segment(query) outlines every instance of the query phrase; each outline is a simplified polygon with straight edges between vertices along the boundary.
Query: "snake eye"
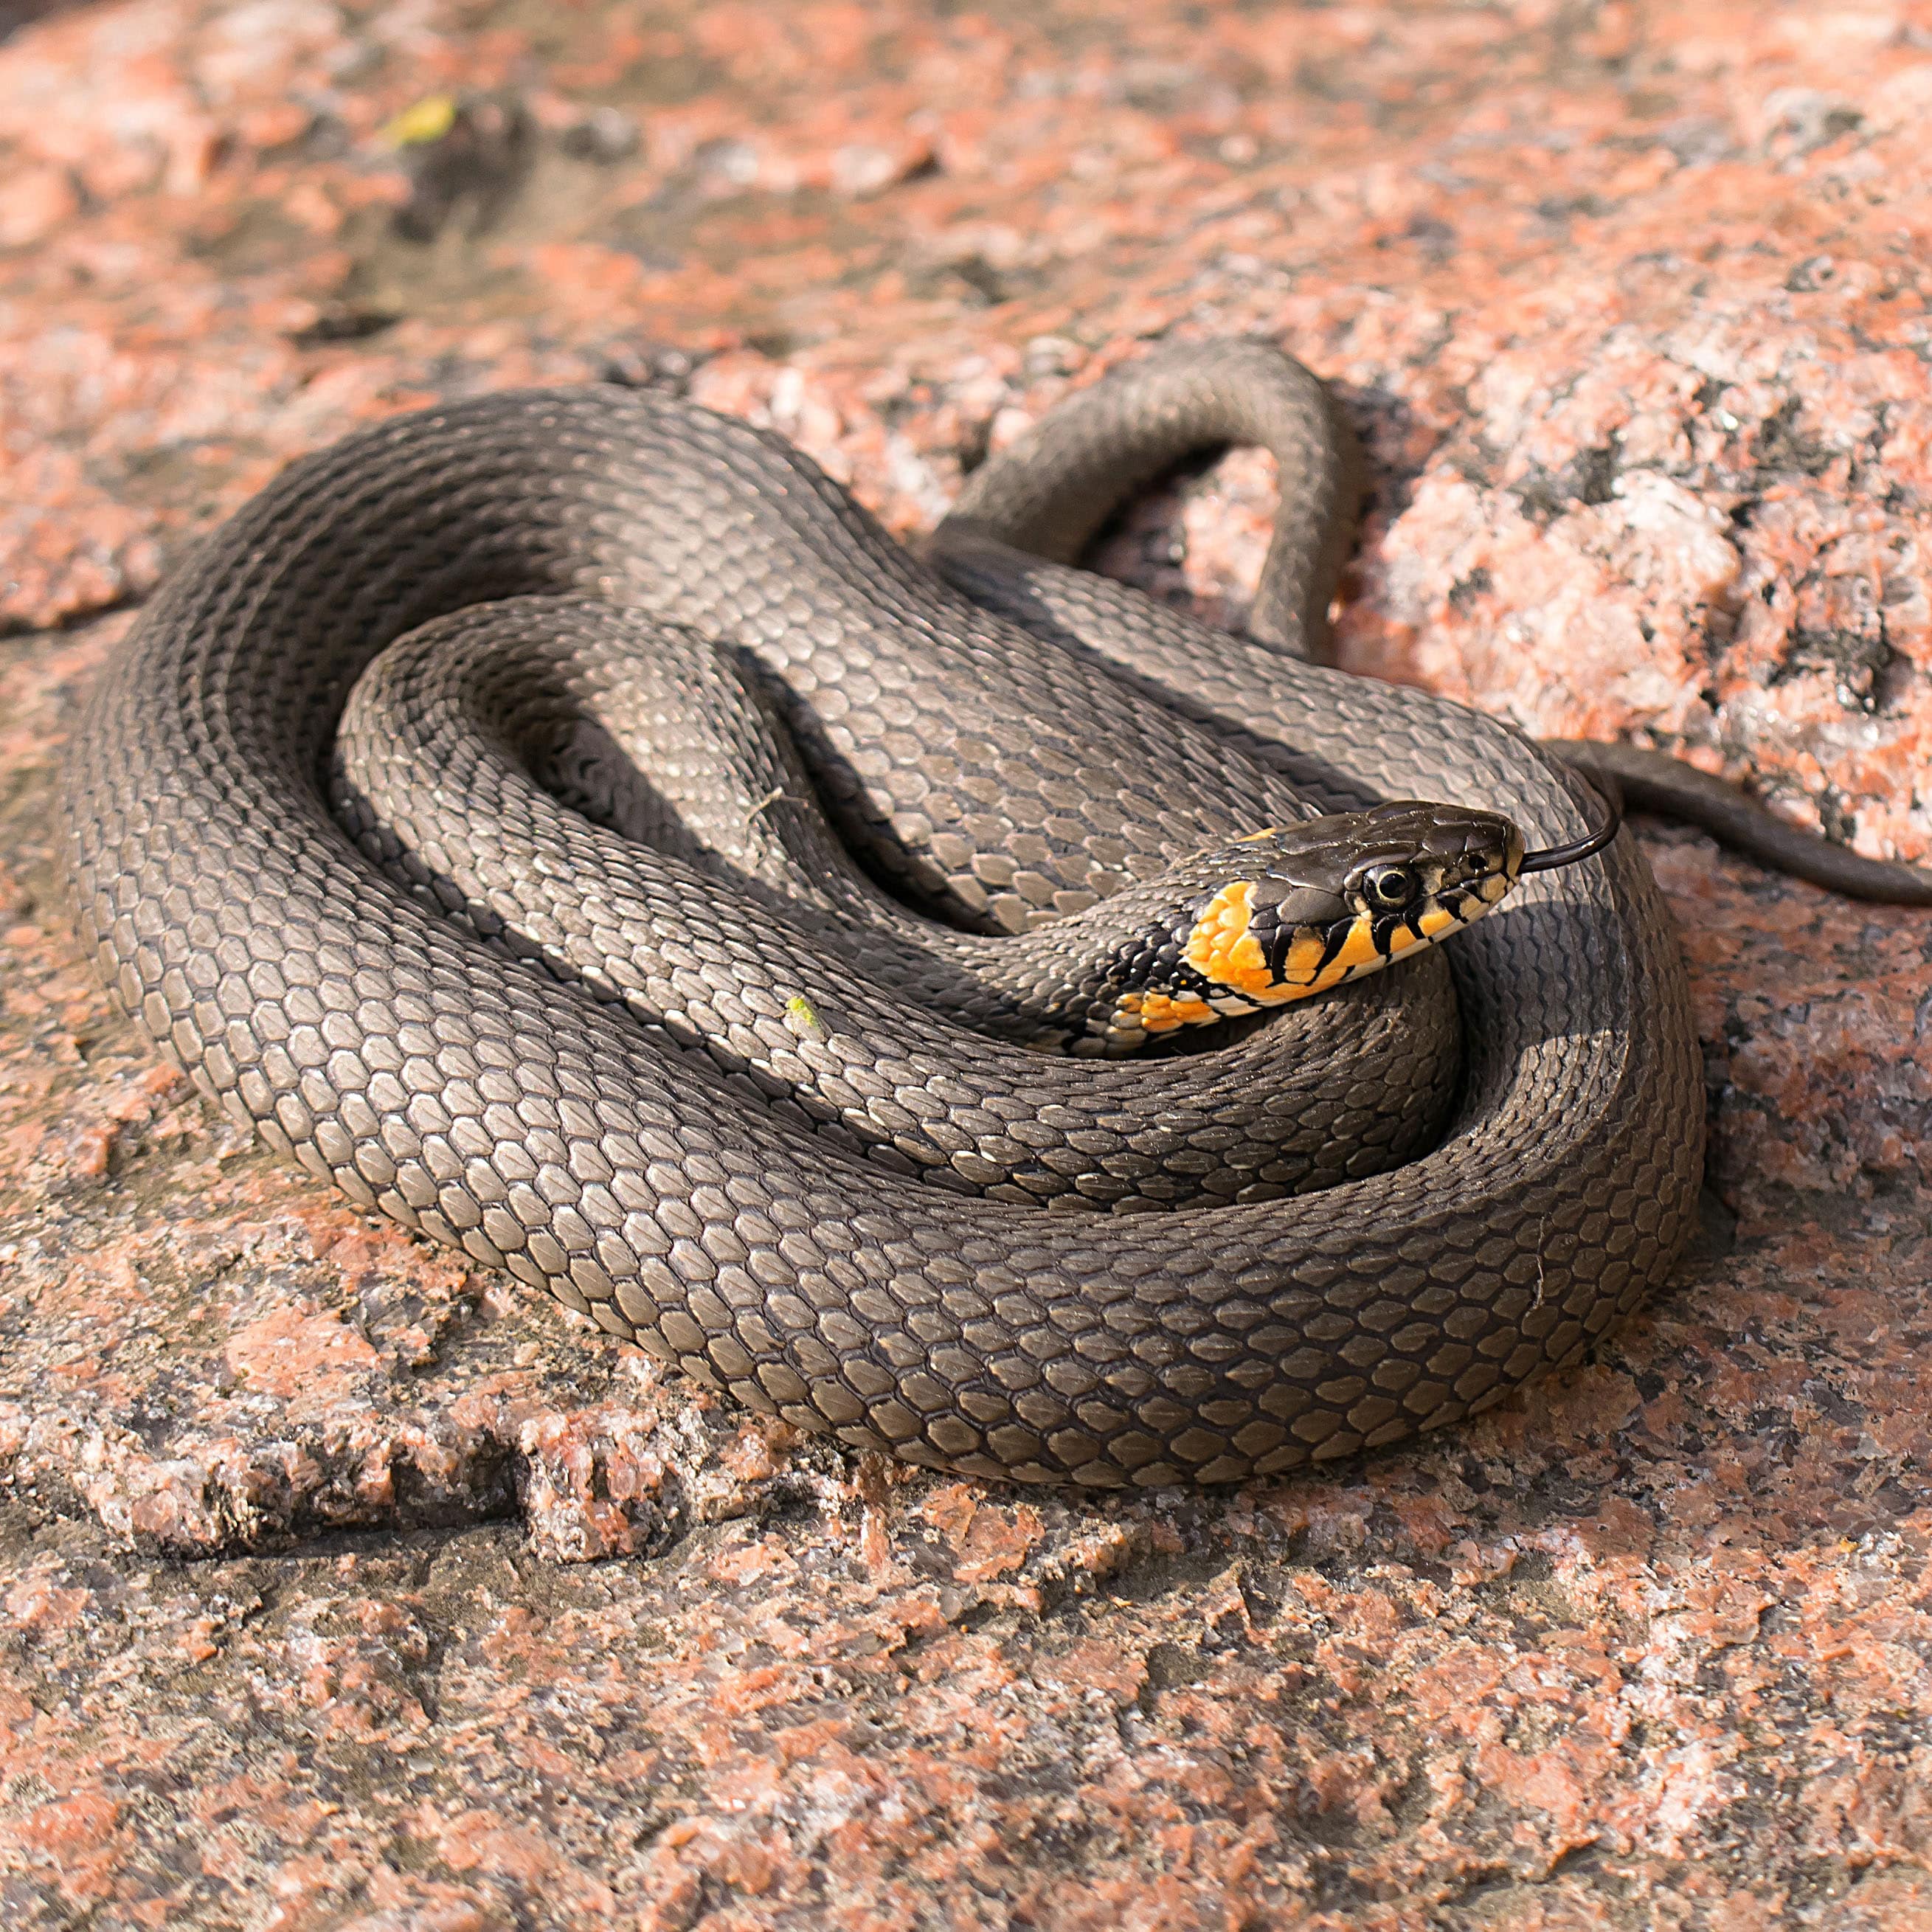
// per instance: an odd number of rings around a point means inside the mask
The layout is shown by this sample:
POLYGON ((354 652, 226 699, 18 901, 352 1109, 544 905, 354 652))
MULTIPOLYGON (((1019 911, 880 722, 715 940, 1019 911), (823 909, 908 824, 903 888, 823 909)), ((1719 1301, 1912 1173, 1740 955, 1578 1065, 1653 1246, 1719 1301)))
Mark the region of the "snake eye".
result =
POLYGON ((1399 863, 1374 866, 1363 874, 1359 883, 1361 892, 1371 908, 1380 911, 1398 911, 1409 907, 1420 890, 1420 880, 1414 868, 1399 863))

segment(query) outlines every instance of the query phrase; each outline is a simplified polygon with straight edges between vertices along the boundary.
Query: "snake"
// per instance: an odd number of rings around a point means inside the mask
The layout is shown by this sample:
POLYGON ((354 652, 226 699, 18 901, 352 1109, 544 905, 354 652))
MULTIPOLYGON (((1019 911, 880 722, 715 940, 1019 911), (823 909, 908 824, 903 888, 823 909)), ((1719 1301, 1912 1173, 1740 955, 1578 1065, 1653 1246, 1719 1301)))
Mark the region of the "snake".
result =
MULTIPOLYGON (((494 392, 389 418, 296 462, 179 562, 112 656, 67 754, 61 808, 77 929, 119 1004, 225 1114, 358 1204, 538 1288, 705 1387, 804 1430, 974 1479, 1112 1488, 1244 1482, 1450 1425, 1584 1353, 1670 1275, 1696 1220, 1706 1102, 1684 964, 1648 867, 1604 806, 1613 779, 1787 860, 1788 830, 1655 753, 1540 745, 1499 718, 1321 662, 1366 473, 1354 436, 1326 386, 1271 344, 1170 341, 1076 392, 978 468, 922 550, 900 544, 842 487, 777 435, 664 392, 609 386, 494 392), (1221 630, 1078 564, 1121 502, 1187 457, 1236 442, 1270 450, 1280 479, 1274 532, 1246 632, 1221 630)), ((1814 877, 1868 896, 1932 895, 1926 875, 1799 839, 1814 877)))

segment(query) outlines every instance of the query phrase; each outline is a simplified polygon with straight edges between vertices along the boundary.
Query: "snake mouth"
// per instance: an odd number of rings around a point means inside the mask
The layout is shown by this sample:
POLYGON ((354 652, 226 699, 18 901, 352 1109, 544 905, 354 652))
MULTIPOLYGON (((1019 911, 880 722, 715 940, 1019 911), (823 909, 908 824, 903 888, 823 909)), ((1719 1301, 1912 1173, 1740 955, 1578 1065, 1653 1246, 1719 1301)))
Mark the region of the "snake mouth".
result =
POLYGON ((1519 874, 1556 869, 1598 854, 1610 844, 1621 827, 1624 808, 1622 790, 1616 778, 1607 771, 1593 769, 1587 775, 1588 783, 1597 791, 1604 808, 1600 822, 1592 832, 1580 839, 1525 854, 1517 868, 1519 874))

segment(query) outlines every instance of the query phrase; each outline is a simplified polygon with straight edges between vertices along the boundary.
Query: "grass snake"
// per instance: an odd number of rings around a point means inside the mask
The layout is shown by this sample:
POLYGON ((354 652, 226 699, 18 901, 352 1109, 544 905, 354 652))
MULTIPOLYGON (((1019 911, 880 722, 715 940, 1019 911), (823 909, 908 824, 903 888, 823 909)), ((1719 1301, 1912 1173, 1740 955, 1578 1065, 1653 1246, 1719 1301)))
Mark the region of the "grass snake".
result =
MULTIPOLYGON (((1316 380, 1269 346, 1169 344, 1077 395, 977 470, 920 558, 781 439, 669 396, 604 387, 496 394, 395 418, 295 464, 176 569, 118 652, 68 757, 64 813, 80 929, 123 1005, 226 1112, 359 1202, 520 1277, 715 1389, 847 1443, 977 1477, 1106 1486, 1234 1481, 1450 1424, 1582 1352, 1668 1274, 1690 1231, 1702 1171, 1704 1093, 1683 965, 1656 886, 1628 836, 1578 862, 1518 876, 1522 846, 1587 839, 1602 806, 1575 769, 1496 719, 1316 663, 1360 490, 1356 446, 1316 380), (1281 505, 1248 636, 1225 634, 1075 566, 1083 545, 1126 496, 1192 452, 1258 442, 1277 459, 1281 505)), ((1922 877, 1825 850, 1828 882, 1908 895, 1922 877)), ((1672 778, 1638 758, 1623 775, 1673 804, 1672 778)))

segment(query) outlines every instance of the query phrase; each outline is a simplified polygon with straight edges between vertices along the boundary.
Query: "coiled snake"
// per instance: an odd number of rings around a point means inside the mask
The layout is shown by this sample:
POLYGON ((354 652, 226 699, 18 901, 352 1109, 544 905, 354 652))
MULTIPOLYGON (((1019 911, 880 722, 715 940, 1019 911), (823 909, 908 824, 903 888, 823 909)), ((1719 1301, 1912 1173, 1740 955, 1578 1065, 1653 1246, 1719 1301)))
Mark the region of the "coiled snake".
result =
POLYGON ((1529 878, 1450 943, 1266 1020, 1220 1020, 1234 970, 1190 932, 1249 944, 1263 902, 1369 920, 1361 891, 1452 895, 1468 824, 1501 813, 1533 844, 1584 837, 1601 811, 1586 783, 1503 723, 1312 663, 1354 512, 1354 447, 1312 376, 1258 344, 1163 349, 1081 395, 977 472, 922 563, 781 440, 668 397, 604 388, 500 394, 392 420, 293 465, 176 572, 121 650, 70 756, 65 808, 81 929, 124 1005, 226 1112, 359 1202, 515 1274, 743 1402, 855 1444, 976 1476, 1104 1486, 1238 1480, 1448 1424, 1581 1352, 1666 1274, 1687 1237, 1702 1169, 1703 1095, 1683 968, 1657 892, 1631 842, 1529 878), (1282 506, 1250 638, 1225 635, 1070 562, 1124 494, 1197 448, 1262 442, 1280 463, 1282 506), (1359 824, 1306 877, 1306 820, 1395 799, 1445 802, 1364 888, 1359 824), (1074 964, 1055 934, 1102 926, 1118 898, 1168 977, 1124 1002, 1118 958, 1074 964), (1131 1060, 1044 1058, 1028 1045, 1132 1046, 1187 1017, 1219 1025, 1131 1060), (1274 826, 1287 884, 1270 900, 1233 842, 1274 826))

